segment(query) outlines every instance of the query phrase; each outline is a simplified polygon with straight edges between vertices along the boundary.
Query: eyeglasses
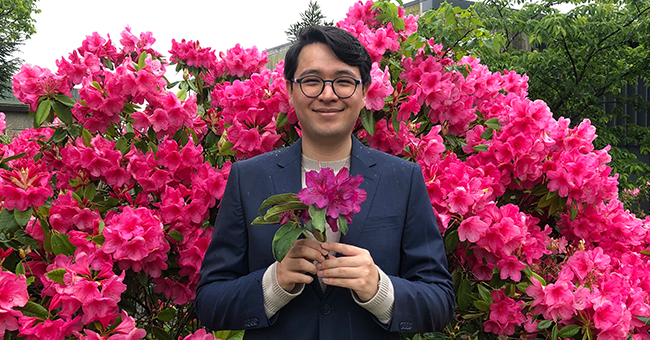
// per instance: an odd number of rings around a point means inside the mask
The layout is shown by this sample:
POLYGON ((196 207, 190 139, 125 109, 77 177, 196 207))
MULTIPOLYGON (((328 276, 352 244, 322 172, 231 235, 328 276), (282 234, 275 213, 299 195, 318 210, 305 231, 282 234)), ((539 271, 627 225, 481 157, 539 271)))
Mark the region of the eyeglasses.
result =
POLYGON ((341 99, 345 99, 351 97, 355 92, 358 84, 362 83, 362 80, 347 76, 341 76, 331 80, 325 80, 318 76, 311 75, 300 78, 293 78, 292 81, 298 83, 303 94, 309 98, 317 98, 324 90, 326 82, 331 82, 334 94, 338 96, 341 99))

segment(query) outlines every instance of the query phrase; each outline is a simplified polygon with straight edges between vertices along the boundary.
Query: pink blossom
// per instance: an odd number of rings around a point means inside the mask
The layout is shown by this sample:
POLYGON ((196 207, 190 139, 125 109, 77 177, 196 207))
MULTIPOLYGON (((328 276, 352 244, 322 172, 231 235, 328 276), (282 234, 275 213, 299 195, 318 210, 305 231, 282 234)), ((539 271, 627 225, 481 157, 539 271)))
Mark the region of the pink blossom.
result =
POLYGON ((387 65, 383 72, 379 69, 379 63, 373 63, 371 71, 372 82, 371 82, 366 98, 365 107, 370 110, 381 110, 385 104, 384 99, 390 95, 393 91, 393 88, 391 84, 389 71, 387 65))

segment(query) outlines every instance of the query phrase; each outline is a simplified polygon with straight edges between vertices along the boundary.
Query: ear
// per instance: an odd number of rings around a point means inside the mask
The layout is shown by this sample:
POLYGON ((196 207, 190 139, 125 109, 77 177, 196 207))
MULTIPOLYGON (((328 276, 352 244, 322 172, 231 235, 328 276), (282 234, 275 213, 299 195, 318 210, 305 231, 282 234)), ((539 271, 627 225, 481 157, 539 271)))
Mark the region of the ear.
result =
POLYGON ((367 83, 362 83, 362 97, 364 102, 365 102, 369 89, 369 88, 371 84, 367 83))
POLYGON ((289 99, 289 102, 292 107, 294 107, 293 100, 294 90, 294 86, 293 88, 294 83, 292 81, 288 80, 286 80, 285 85, 289 99))

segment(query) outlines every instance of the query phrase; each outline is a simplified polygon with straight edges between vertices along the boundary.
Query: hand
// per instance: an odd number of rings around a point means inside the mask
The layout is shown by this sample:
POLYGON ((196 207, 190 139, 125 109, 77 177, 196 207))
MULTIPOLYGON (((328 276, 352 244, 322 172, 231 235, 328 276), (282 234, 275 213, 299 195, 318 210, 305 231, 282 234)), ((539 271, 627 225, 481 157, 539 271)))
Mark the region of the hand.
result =
POLYGON ((328 252, 333 251, 346 256, 337 258, 331 255, 324 261, 315 265, 318 269, 318 276, 322 277, 325 284, 347 288, 354 291, 363 302, 367 301, 374 297, 378 291, 379 273, 369 252, 365 249, 340 243, 332 242, 325 242, 320 246, 328 252))
POLYGON ((320 244, 314 240, 306 239, 298 239, 292 246, 287 254, 282 261, 277 264, 277 279, 279 284, 284 290, 288 292, 292 291, 297 283, 303 283, 308 284, 312 282, 313 278, 305 273, 316 274, 317 270, 314 262, 321 262, 325 260, 326 250, 322 249, 320 244))

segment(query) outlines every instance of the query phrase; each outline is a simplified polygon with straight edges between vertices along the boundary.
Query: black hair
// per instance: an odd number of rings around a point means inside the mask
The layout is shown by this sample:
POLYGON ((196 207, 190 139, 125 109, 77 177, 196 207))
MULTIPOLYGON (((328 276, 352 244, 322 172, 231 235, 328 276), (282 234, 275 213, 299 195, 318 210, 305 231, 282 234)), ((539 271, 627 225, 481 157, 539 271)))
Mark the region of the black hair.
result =
POLYGON ((301 29, 294 44, 289 49, 285 57, 284 74, 285 80, 291 80, 294 76, 298 66, 298 57, 303 47, 315 43, 322 43, 329 47, 339 59, 348 65, 358 67, 364 84, 371 84, 371 79, 370 72, 372 64, 371 58, 368 52, 358 39, 348 32, 340 28, 329 26, 312 26, 301 29))

